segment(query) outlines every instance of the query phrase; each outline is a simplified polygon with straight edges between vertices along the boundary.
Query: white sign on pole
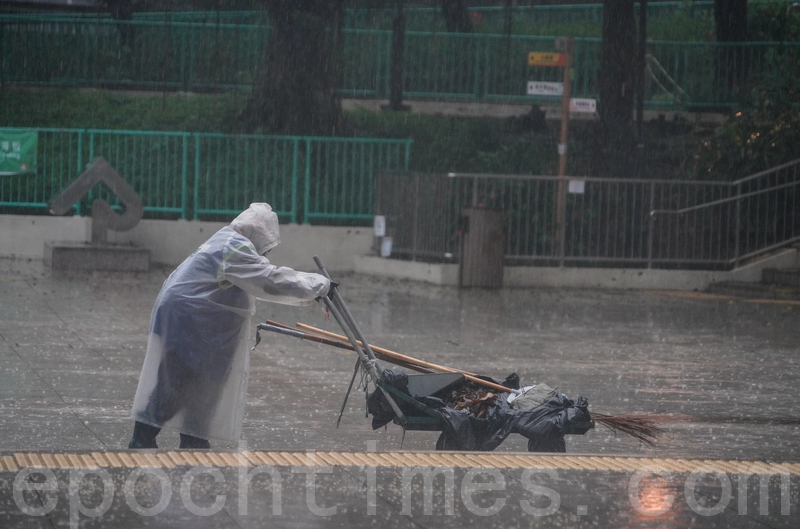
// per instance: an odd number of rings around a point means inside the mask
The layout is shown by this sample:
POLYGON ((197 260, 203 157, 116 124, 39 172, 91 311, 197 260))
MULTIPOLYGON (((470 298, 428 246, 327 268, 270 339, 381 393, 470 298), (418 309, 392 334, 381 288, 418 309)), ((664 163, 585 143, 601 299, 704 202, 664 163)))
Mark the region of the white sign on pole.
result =
POLYGON ((592 113, 596 112, 596 99, 589 99, 571 98, 570 101, 569 108, 570 112, 587 113, 592 113))
POLYGON ((393 240, 392 237, 383 237, 381 240, 380 253, 381 257, 387 258, 391 256, 393 240))
POLYGON ((571 179, 570 178, 568 186, 568 192, 572 194, 584 194, 585 190, 585 180, 571 179))
POLYGON ((549 82, 529 81, 527 87, 527 95, 563 96, 563 83, 559 82, 549 82))
POLYGON ((374 219, 374 235, 377 237, 384 237, 386 233, 386 220, 385 216, 380 215, 376 215, 374 219))

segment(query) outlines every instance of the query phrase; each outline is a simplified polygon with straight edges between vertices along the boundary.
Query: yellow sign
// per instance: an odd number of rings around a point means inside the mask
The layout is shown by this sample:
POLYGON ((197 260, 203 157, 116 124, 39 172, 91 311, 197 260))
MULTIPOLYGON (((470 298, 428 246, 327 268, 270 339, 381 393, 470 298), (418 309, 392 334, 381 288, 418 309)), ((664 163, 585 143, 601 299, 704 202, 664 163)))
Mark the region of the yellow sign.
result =
POLYGON ((528 61, 530 66, 564 66, 565 62, 565 57, 563 54, 551 52, 530 52, 529 54, 528 61))

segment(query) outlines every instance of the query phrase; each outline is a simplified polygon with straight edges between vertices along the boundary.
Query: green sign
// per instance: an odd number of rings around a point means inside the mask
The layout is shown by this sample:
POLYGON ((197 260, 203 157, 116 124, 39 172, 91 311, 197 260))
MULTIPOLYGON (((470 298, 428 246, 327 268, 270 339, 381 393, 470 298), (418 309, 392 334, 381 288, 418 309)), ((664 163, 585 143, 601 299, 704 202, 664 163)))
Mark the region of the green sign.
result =
POLYGON ((37 169, 37 154, 38 132, 30 132, 4 131, 0 130, 0 174, 36 173, 37 169))

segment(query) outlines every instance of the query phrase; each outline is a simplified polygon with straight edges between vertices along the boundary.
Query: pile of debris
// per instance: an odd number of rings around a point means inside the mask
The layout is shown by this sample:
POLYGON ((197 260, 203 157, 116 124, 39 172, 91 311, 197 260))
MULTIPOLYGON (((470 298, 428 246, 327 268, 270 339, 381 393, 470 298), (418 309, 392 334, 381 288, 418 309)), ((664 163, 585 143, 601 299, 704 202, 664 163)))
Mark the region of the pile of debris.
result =
POLYGON ((486 414, 488 409, 495 404, 498 394, 484 389, 472 388, 465 384, 461 388, 451 390, 447 396, 443 400, 445 405, 457 411, 467 411, 479 419, 483 418, 486 414))

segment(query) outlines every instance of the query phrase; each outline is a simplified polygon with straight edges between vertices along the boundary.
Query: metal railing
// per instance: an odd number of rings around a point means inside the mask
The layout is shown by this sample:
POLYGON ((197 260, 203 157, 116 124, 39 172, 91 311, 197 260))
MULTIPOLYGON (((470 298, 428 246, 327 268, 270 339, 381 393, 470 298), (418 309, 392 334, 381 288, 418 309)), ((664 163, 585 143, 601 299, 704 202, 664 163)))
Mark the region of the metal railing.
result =
POLYGON ((651 262, 712 263, 727 267, 736 266, 742 261, 800 240, 800 161, 793 161, 730 183, 729 196, 697 205, 668 210, 656 209, 650 213, 649 229, 652 234, 651 262))
MULTIPOLYGON (((50 201, 85 169, 86 165, 96 156, 102 155, 142 197, 145 213, 165 213, 186 218, 187 208, 185 189, 188 169, 186 158, 188 133, 175 133, 81 129, 23 129, 3 128, 2 131, 33 130, 38 133, 37 157, 38 169, 36 174, 24 173, 0 176, 0 207, 21 212, 46 212, 50 201)), ((103 186, 98 186, 83 200, 75 205, 75 214, 82 215, 87 212, 89 203, 96 197, 109 198, 103 186)))
MULTIPOLYGON (((468 6, 474 31, 485 33, 505 33, 508 15, 512 16, 512 34, 529 34, 548 35, 563 34, 564 29, 571 29, 573 36, 599 36, 603 7, 602 3, 558 5, 530 5, 507 8, 499 6, 468 6)), ((691 22, 702 37, 713 30, 713 2, 706 0, 697 0, 690 2, 677 1, 661 2, 647 2, 647 17, 651 32, 658 29, 659 24, 671 25, 674 33, 676 24, 691 22)), ((133 21, 197 23, 245 24, 268 23, 269 18, 267 10, 251 11, 175 11, 133 13, 133 21)), ((345 27, 352 29, 391 29, 396 12, 395 8, 345 8, 345 27)), ((444 18, 439 7, 409 7, 403 8, 407 30, 446 32, 444 18)), ((78 13, 51 12, 32 15, 41 20, 113 20, 107 12, 101 12, 88 14, 78 13)), ((9 18, 29 18, 33 16, 29 14, 7 14, 9 18)), ((634 2, 634 9, 638 11, 640 2, 634 2)), ((767 3, 755 1, 749 4, 767 3)))
MULTIPOLYGON (((87 138, 85 159, 87 163, 97 156, 103 156, 139 195, 148 214, 162 214, 186 218, 188 199, 187 189, 189 174, 188 158, 189 134, 156 132, 99 130, 90 129, 85 132, 87 138)), ((95 191, 112 205, 114 197, 108 196, 102 185, 95 191)), ((87 210, 94 196, 89 195, 80 214, 87 210)), ((82 171, 82 165, 80 171, 71 174, 73 179, 82 171)), ((69 173, 60 177, 69 179, 69 173)))
POLYGON ((374 185, 377 169, 409 168, 411 140, 377 140, 367 143, 358 139, 342 138, 307 138, 305 142, 305 180, 304 207, 306 220, 328 221, 355 220, 373 222, 374 185))
MULTIPOLYGON (((554 35, 553 30, 571 29, 578 32, 593 32, 599 34, 603 8, 603 3, 516 6, 510 9, 513 34, 535 30, 540 35, 554 35)), ((694 19, 706 30, 703 35, 713 30, 713 2, 702 0, 689 2, 674 1, 668 2, 647 2, 648 25, 672 24, 674 32, 675 23, 694 19)), ((374 9, 355 9, 346 11, 346 25, 351 28, 370 29, 391 29, 396 10, 392 8, 374 9)), ((473 31, 488 33, 505 33, 507 8, 500 6, 470 6, 473 31)), ((404 9, 407 29, 417 31, 446 31, 445 24, 439 7, 408 7, 404 9)), ((634 2, 634 9, 638 11, 640 2, 634 2)), ((573 36, 587 36, 580 33, 572 33, 573 36)))
POLYGON ((300 173, 299 138, 288 136, 267 136, 247 135, 235 136, 220 134, 194 134, 194 218, 237 215, 242 209, 242 205, 254 201, 253 197, 268 197, 268 201, 279 216, 287 218, 293 223, 297 223, 299 218, 298 183, 300 173))
POLYGON ((740 261, 800 239, 800 219, 797 208, 800 194, 800 160, 734 182, 653 180, 513 175, 470 174, 435 175, 431 174, 387 172, 379 175, 375 213, 386 217, 388 234, 393 237, 393 253, 416 260, 439 262, 453 261, 458 256, 461 209, 474 207, 501 210, 505 213, 505 263, 509 265, 537 264, 583 266, 668 267, 728 268, 738 265, 740 261), (564 205, 559 214, 559 193, 564 205))
MULTIPOLYGON (((0 83, 13 85, 132 88, 151 90, 215 91, 246 90, 253 85, 267 51, 270 29, 266 25, 186 22, 155 20, 117 21, 105 18, 84 18, 28 17, 0 15, 0 83)), ((554 38, 528 35, 464 34, 424 31, 408 31, 405 38, 404 91, 405 99, 457 99, 475 102, 500 101, 543 104, 553 101, 545 96, 527 96, 527 81, 558 81, 558 69, 527 66, 529 51, 554 51, 554 38)), ((751 80, 766 79, 789 67, 800 49, 800 43, 737 43, 652 41, 647 44, 650 57, 658 67, 648 79, 646 105, 665 108, 728 107, 739 104, 733 83, 722 83, 731 60, 745 65, 751 80), (665 90, 664 76, 676 90, 665 90)), ((344 49, 338 93, 347 97, 387 99, 390 91, 391 53, 391 32, 383 30, 349 29, 344 31, 344 49)), ((597 98, 600 38, 576 38, 575 45, 573 92, 575 97, 597 98)))
MULTIPOLYGON (((0 212, 9 213, 47 214, 49 202, 85 169, 94 156, 103 156, 123 177, 141 197, 146 218, 210 219, 232 218, 254 201, 267 200, 283 220, 295 223, 319 222, 328 219, 360 223, 371 220, 374 176, 380 170, 407 170, 413 141, 406 139, 338 138, 295 136, 229 135, 202 133, 125 131, 70 129, 24 129, 2 128, 6 132, 35 130, 38 134, 37 154, 38 172, 0 176, 0 212)), ((114 206, 116 200, 103 185, 98 185, 74 207, 75 215, 86 215, 93 199, 101 197, 114 206)))
POLYGON ((124 87, 143 89, 198 91, 228 90, 250 86, 267 50, 269 27, 256 25, 210 24, 151 21, 117 21, 109 19, 31 19, 1 16, 0 21, 0 81, 6 84, 21 84, 37 86, 124 87))
MULTIPOLYGON (((81 130, 45 128, 38 130, 38 170, 36 174, 23 173, 0 176, 0 207, 9 208, 13 211, 47 210, 48 202, 77 176, 89 160, 84 161, 84 153, 85 131, 81 130)), ((7 130, 30 130, 28 129, 3 129, 7 130)))

